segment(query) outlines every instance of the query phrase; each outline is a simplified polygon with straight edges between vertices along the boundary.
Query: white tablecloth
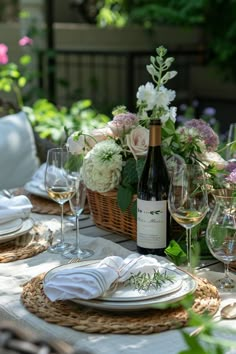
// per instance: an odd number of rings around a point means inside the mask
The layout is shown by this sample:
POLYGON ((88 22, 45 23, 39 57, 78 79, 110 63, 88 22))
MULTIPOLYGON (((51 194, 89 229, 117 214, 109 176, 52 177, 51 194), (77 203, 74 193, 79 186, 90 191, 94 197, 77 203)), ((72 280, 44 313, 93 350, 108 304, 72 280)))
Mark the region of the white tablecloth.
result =
MULTIPOLYGON (((34 257, 10 263, 0 264, 0 282, 1 286, 0 295, 0 316, 1 320, 13 320, 34 330, 38 333, 48 338, 59 338, 68 342, 81 350, 96 354, 140 353, 143 354, 147 353, 170 354, 176 354, 185 348, 185 345, 179 330, 175 330, 164 332, 159 334, 143 335, 87 334, 89 333, 79 332, 60 326, 50 324, 40 319, 28 312, 20 302, 20 297, 22 290, 21 285, 28 280, 37 275, 63 263, 67 263, 69 261, 61 256, 59 256, 48 252, 44 252, 34 257)), ((95 251, 93 259, 100 259, 110 255, 116 255, 124 257, 131 253, 126 249, 110 241, 94 236, 92 237, 82 236, 81 241, 81 246, 91 248, 95 251)), ((219 274, 207 270, 201 271, 201 275, 213 280, 219 276, 219 274)), ((235 292, 233 295, 227 294, 223 296, 223 304, 236 299, 235 292)), ((222 325, 236 328, 236 319, 229 321, 221 321, 222 325)), ((74 231, 69 231, 66 236, 66 240, 74 241, 74 231)), ((45 216, 33 215, 37 219, 45 219, 45 216)), ((49 215, 47 219, 53 219, 49 215)), ((236 350, 230 352, 236 354, 236 350)))

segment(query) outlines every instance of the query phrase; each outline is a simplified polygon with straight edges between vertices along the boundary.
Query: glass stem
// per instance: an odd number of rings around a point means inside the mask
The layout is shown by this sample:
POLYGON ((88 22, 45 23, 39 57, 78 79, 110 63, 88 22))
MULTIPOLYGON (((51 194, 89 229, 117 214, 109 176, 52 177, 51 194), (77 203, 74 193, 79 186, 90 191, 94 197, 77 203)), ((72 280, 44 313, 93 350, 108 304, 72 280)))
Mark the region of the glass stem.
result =
POLYGON ((224 263, 224 271, 225 277, 226 279, 230 279, 229 272, 229 263, 224 263))
POLYGON ((63 225, 63 221, 64 209, 63 211, 64 207, 63 209, 64 204, 60 204, 61 206, 61 238, 60 243, 64 243, 64 238, 63 225))
POLYGON ((186 238, 187 254, 187 267, 188 271, 192 272, 193 268, 192 270, 192 252, 191 235, 191 228, 187 228, 186 231, 186 238))
POLYGON ((79 217, 80 216, 76 215, 76 240, 75 249, 78 250, 79 250, 80 246, 79 248, 80 245, 78 244, 80 243, 79 240, 80 242, 79 238, 80 240, 79 233, 79 217))

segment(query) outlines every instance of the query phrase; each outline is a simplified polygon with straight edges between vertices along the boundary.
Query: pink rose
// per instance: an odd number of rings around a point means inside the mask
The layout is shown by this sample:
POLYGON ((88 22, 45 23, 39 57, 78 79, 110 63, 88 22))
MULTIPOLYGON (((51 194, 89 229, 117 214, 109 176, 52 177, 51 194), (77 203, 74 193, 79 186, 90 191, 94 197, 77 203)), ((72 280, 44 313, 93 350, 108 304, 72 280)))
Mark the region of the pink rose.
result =
POLYGON ((123 135, 127 133, 134 127, 138 124, 138 118, 135 114, 128 112, 126 113, 121 113, 116 115, 111 122, 108 123, 108 124, 114 135, 114 136, 118 137, 122 137, 123 135))
POLYGON ((103 128, 99 128, 95 129, 89 133, 94 139, 89 139, 89 145, 92 147, 98 142, 105 140, 107 140, 108 137, 113 137, 113 134, 110 128, 109 127, 105 127, 103 128))
POLYGON ((7 51, 8 53, 8 48, 5 44, 1 43, 0 44, 0 64, 7 64, 8 62, 8 58, 7 51))
POLYGON ((144 127, 138 126, 132 130, 126 137, 126 142, 135 159, 137 159, 137 157, 141 157, 146 155, 148 147, 149 141, 149 130, 144 127))
POLYGON ((33 40, 27 36, 25 36, 21 38, 18 43, 19 43, 20 46, 24 46, 31 45, 33 44, 33 40))

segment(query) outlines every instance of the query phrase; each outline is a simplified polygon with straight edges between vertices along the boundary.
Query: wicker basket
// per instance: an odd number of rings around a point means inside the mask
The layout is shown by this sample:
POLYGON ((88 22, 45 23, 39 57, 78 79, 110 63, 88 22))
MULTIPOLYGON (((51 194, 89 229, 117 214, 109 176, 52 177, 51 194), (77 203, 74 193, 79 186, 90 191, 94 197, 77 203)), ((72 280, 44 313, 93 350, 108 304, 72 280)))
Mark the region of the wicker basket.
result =
POLYGON ((87 192, 88 202, 91 214, 96 225, 101 228, 115 233, 125 235, 135 240, 136 240, 137 229, 137 225, 136 220, 131 213, 130 209, 124 212, 122 212, 118 206, 117 201, 117 192, 113 191, 105 193, 100 193, 89 190, 87 192))

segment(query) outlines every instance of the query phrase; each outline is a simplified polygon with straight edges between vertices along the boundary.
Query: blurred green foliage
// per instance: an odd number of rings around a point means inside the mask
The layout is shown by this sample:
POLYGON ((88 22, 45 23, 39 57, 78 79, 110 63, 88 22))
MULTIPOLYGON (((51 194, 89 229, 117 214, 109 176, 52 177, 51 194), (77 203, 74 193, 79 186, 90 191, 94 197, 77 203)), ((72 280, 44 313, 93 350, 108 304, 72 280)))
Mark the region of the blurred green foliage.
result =
POLYGON ((42 139, 48 139, 55 143, 60 145, 64 143, 68 135, 74 131, 81 130, 86 132, 92 129, 101 127, 109 121, 109 117, 100 113, 94 108, 93 108, 91 100, 81 100, 74 103, 69 107, 58 107, 44 98, 36 101, 31 107, 26 106, 22 108, 27 114, 35 131, 37 132, 42 139))
POLYGON ((235 44, 236 36, 236 0, 157 0, 104 0, 100 6, 100 11, 97 17, 98 24, 101 26, 116 26, 132 24, 138 24, 149 30, 160 24, 189 27, 199 26, 203 29, 204 33, 202 41, 202 45, 207 49, 208 59, 211 64, 215 64, 223 78, 236 81, 236 68, 235 64, 236 48, 235 44))

